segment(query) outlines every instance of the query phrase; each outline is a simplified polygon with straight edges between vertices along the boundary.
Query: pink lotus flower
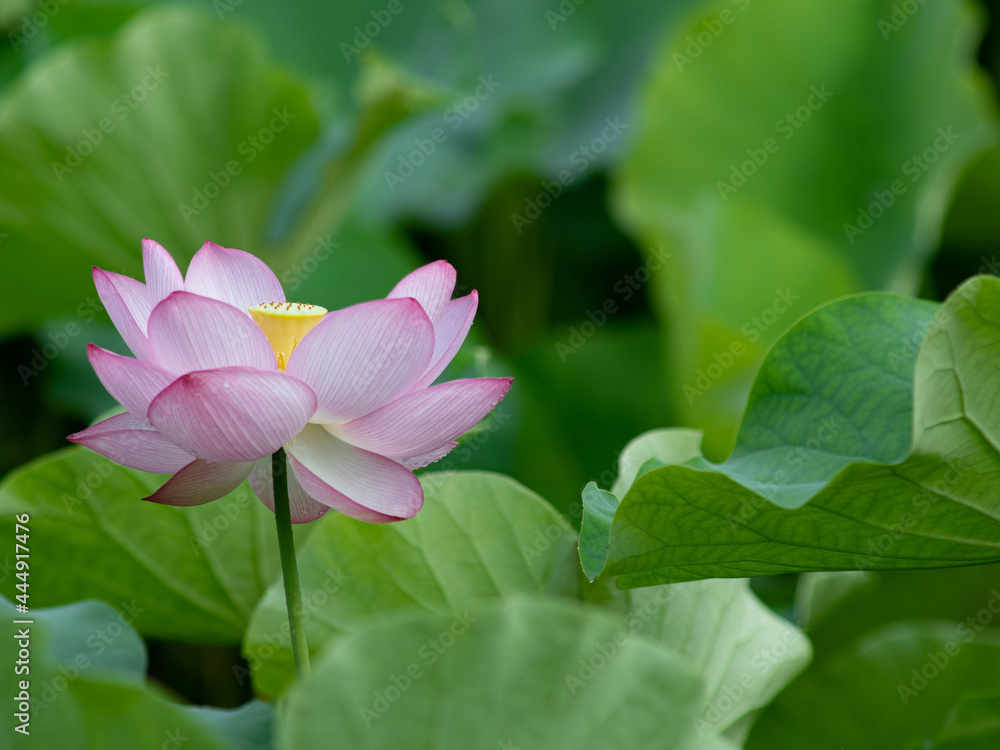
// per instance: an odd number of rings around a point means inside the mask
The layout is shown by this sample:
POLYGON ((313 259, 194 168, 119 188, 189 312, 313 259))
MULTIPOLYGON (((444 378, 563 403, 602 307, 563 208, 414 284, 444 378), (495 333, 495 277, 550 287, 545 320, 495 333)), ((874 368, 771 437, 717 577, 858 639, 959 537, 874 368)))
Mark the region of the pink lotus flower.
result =
POLYGON ((511 378, 481 378, 431 385, 458 351, 473 321, 478 301, 476 292, 451 301, 457 273, 443 260, 420 268, 402 279, 386 298, 330 312, 316 306, 286 302, 281 285, 269 268, 252 254, 207 242, 192 259, 185 279, 164 247, 145 239, 143 249, 146 283, 94 268, 95 285, 109 315, 136 358, 124 357, 91 344, 87 347, 91 363, 105 387, 127 410, 68 438, 128 467, 175 475, 147 500, 177 506, 199 505, 222 497, 248 478, 258 498, 274 511, 270 456, 282 447, 286 450, 292 522, 313 521, 331 508, 366 522, 388 522, 412 517, 423 505, 423 491, 412 471, 441 458, 456 446, 455 439, 484 418, 508 392, 511 378))

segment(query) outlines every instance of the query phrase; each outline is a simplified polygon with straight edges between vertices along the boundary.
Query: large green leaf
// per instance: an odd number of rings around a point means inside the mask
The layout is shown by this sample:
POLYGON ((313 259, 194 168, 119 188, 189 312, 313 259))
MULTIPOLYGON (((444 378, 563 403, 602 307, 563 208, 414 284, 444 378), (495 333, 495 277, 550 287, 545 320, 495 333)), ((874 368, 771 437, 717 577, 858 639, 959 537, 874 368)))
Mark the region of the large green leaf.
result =
POLYGON ((262 255, 282 278, 326 277, 364 257, 372 264, 388 257, 391 272, 397 260, 380 239, 373 258, 363 245, 345 244, 333 251, 334 233, 355 200, 354 184, 382 133, 429 99, 427 91, 390 65, 375 61, 363 68, 359 117, 336 138, 333 159, 304 182, 283 186, 289 169, 317 139, 318 123, 306 86, 272 64, 260 39, 238 23, 221 23, 199 12, 170 8, 143 12, 111 39, 70 41, 46 56, 6 92, 0 108, 0 160, 6 178, 0 186, 0 230, 6 235, 0 248, 8 270, 0 284, 6 303, 0 316, 0 331, 23 328, 56 315, 89 311, 94 296, 87 268, 93 264, 141 278, 140 239, 148 236, 162 243, 183 265, 207 238, 262 255), (44 257, 44 273, 33 263, 44 257))
MULTIPOLYGON (((717 579, 638 589, 628 592, 628 617, 643 624, 638 631, 650 635, 682 655, 686 663, 700 673, 707 688, 696 724, 703 735, 725 732, 727 737, 742 740, 758 710, 767 704, 807 663, 813 650, 802 632, 764 606, 750 590, 747 580, 717 579)), ((619 456, 619 474, 612 489, 623 495, 639 476, 666 463, 682 463, 698 455, 699 434, 695 431, 663 430, 643 434, 629 443, 619 456)), ((618 503, 615 494, 600 490, 592 483, 584 490, 584 511, 579 548, 585 574, 600 572, 588 569, 588 565, 603 565, 611 522, 618 503)))
POLYGON ((618 498, 623 496, 640 475, 666 464, 682 464, 699 456, 699 448, 702 436, 699 431, 671 429, 667 430, 654 430, 643 434, 629 442, 619 455, 617 466, 618 472, 611 492, 600 490, 595 482, 589 482, 582 492, 582 513, 579 551, 583 572, 592 580, 601 573, 606 563, 612 523, 619 504, 618 498))
MULTIPOLYGON (((389 525, 365 524, 341 515, 331 515, 319 521, 298 559, 306 620, 306 633, 311 649, 318 650, 333 634, 358 631, 372 619, 398 610, 412 608, 438 614, 473 611, 485 601, 518 593, 533 594, 546 592, 575 595, 579 586, 572 555, 575 537, 567 522, 542 499, 507 477, 477 472, 426 474, 420 478, 425 490, 425 506, 413 519, 389 525)), ((246 636, 244 652, 254 670, 255 684, 266 695, 280 695, 295 678, 283 588, 277 580, 259 604, 246 636)))
POLYGON ((275 724, 277 723, 277 714, 271 705, 257 700, 253 700, 236 709, 224 710, 207 707, 193 706, 187 708, 188 713, 201 721, 234 745, 235 750, 271 750, 275 724))
POLYGON ((756 711, 763 707, 803 669, 810 659, 811 651, 809 642, 801 631, 766 608, 750 590, 747 580, 708 580, 641 589, 629 592, 629 609, 626 620, 631 630, 653 638, 680 655, 685 665, 701 676, 705 686, 695 725, 701 737, 720 733, 742 741, 756 711))
POLYGON ((921 268, 933 246, 957 171, 993 139, 993 124, 973 53, 976 23, 968 3, 958 2, 923 3, 910 15, 892 0, 803 3, 796 0, 721 0, 705 4, 689 25, 670 34, 642 94, 635 143, 628 156, 616 199, 621 217, 646 244, 673 252, 671 263, 654 278, 657 307, 669 326, 671 392, 688 423, 706 430, 706 454, 721 459, 732 446, 738 415, 755 371, 769 345, 802 314, 822 302, 849 292, 880 287, 915 293, 921 268))
MULTIPOLYGON (((602 4, 563 5, 560 0, 535 1, 473 0, 456 7, 450 0, 403 0, 372 5, 364 0, 319 4, 306 0, 292 0, 284 4, 189 0, 185 3, 216 17, 222 26, 251 21, 268 37, 278 59, 318 79, 341 113, 370 53, 384 54, 448 94, 434 111, 408 121, 387 143, 362 205, 380 220, 412 215, 452 221, 468 215, 504 176, 527 170, 552 178, 605 128, 604 118, 624 116, 635 84, 661 31, 695 0, 610 7, 602 4), (390 189, 383 176, 414 150, 414 139, 424 140, 438 126, 448 137, 412 175, 390 189), (479 76, 497 83, 484 91, 479 76)), ((139 0, 78 0, 56 14, 48 28, 59 38, 71 38, 87 32, 105 32, 143 6, 156 4, 139 0)), ((616 139, 599 155, 593 152, 587 168, 606 164, 616 157, 625 139, 616 139)), ((325 164, 331 154, 320 149, 308 154, 309 167, 325 164)))
MULTIPOLYGON (((30 515, 30 532, 32 601, 38 606, 58 605, 93 597, 117 607, 141 633, 148 636, 201 643, 239 644, 252 610, 279 571, 274 515, 254 496, 247 483, 217 502, 189 508, 174 508, 140 501, 161 485, 165 478, 121 467, 85 449, 73 447, 42 458, 10 474, 0 485, 0 531, 13 539, 16 514, 30 515)), ((16 581, 12 575, 0 584, 0 593, 13 597, 16 581)))
POLYGON ((791 750, 806 747, 816 750, 914 750, 939 747, 951 750, 977 750, 994 747, 998 738, 995 692, 997 674, 1000 669, 1000 631, 990 626, 1000 610, 1000 597, 987 595, 980 603, 984 610, 970 612, 968 622, 909 623, 894 625, 871 634, 841 652, 836 659, 818 663, 783 692, 756 723, 747 745, 748 750, 791 750), (984 736, 981 744, 970 743, 977 723, 984 736))
POLYGON ((692 721, 701 698, 697 675, 667 649, 642 636, 635 636, 609 616, 559 601, 531 601, 518 598, 498 604, 469 618, 422 613, 399 616, 333 642, 314 665, 312 676, 290 691, 278 746, 286 749, 321 746, 335 736, 344 746, 361 749, 466 750, 470 748, 636 748, 715 747, 699 742, 692 721))
MULTIPOLYGON (((765 608, 751 591, 747 580, 707 580, 632 590, 627 594, 626 625, 656 639, 681 655, 685 662, 701 675, 706 686, 701 709, 695 723, 702 737, 724 732, 730 737, 742 740, 756 713, 807 664, 812 650, 803 633, 765 608)), ((693 431, 659 431, 644 434, 629 443, 619 456, 619 474, 613 488, 623 494, 638 476, 665 462, 680 463, 697 455, 698 434, 693 431)), ((585 575, 598 574, 606 556, 610 524, 618 503, 614 494, 598 489, 593 482, 584 490, 584 509, 579 546, 585 575)))
POLYGON ((611 525, 606 574, 620 575, 619 585, 630 587, 711 577, 736 577, 808 570, 895 569, 955 566, 1000 561, 1000 509, 990 490, 999 465, 1000 415, 994 411, 994 375, 1000 355, 1000 280, 984 277, 970 280, 944 303, 931 322, 931 304, 887 294, 862 295, 832 303, 799 322, 773 349, 756 380, 734 454, 725 464, 713 465, 701 458, 651 471, 637 479, 620 504, 611 525))
MULTIPOLYGON (((189 746, 211 750, 268 750, 274 710, 257 701, 235 711, 185 707, 167 701, 161 691, 144 685, 146 658, 143 643, 122 614, 104 603, 87 601, 56 609, 33 609, 20 615, 11 603, 0 596, 4 641, 24 648, 31 655, 19 658, 19 669, 26 668, 31 671, 15 671, 14 659, 0 678, 0 687, 11 699, 22 695, 28 709, 16 702, 14 713, 28 713, 27 731, 33 748, 79 750, 101 747, 156 748, 189 746)), ((25 723, 24 717, 5 722, 5 732, 25 723)), ((37 589, 32 586, 31 602, 37 589)))
POLYGON ((5 300, 0 330, 24 326, 53 315, 70 312, 94 294, 87 269, 92 264, 136 276, 141 267, 140 239, 152 236, 181 258, 189 258, 208 237, 227 246, 257 250, 273 194, 286 168, 317 136, 317 122, 305 88, 269 62, 260 40, 238 26, 218 24, 204 15, 173 9, 142 14, 110 41, 73 41, 46 56, 6 92, 0 111, 0 158, 6 178, 0 188, 0 224, 9 235, 2 246, 8 271, 0 282, 5 300), (44 257, 45 273, 32 263, 44 257))

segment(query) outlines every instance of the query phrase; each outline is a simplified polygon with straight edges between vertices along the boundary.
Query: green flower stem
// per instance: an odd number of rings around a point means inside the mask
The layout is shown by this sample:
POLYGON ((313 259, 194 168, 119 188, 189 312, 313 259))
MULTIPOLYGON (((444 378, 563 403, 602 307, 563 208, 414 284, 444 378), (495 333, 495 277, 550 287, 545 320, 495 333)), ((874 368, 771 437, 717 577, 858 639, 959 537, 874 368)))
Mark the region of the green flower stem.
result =
POLYGON ((310 674, 310 661, 303 620, 301 597, 291 522, 285 451, 280 449, 272 455, 272 475, 275 512, 281 565, 294 659, 297 674, 300 679, 310 674))

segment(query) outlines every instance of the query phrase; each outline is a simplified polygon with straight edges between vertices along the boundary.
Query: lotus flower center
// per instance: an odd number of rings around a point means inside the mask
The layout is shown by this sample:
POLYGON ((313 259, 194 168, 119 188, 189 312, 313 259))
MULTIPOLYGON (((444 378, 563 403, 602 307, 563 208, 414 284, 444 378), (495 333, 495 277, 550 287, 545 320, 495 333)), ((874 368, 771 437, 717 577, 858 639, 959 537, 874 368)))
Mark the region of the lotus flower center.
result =
POLYGON ((248 309, 254 321, 265 334, 275 354, 279 370, 284 371, 291 355, 298 344, 312 328, 316 326, 327 312, 325 308, 309 304, 289 302, 268 302, 248 309))

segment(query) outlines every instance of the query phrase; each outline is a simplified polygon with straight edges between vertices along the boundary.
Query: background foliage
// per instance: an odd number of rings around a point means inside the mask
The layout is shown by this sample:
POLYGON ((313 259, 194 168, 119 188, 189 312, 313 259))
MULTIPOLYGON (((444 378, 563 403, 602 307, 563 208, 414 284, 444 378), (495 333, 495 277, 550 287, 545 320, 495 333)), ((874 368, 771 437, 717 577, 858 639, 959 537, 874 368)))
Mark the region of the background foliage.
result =
MULTIPOLYGON (((982 278, 976 290, 939 306, 968 276, 998 274, 1000 152, 997 145, 998 7, 992 1, 675 0, 618 4, 580 0, 0 0, 0 531, 12 539, 14 514, 32 514, 32 606, 50 609, 36 645, 42 681, 51 683, 77 655, 93 662, 38 718, 56 744, 72 733, 93 743, 157 747, 169 722, 203 738, 203 747, 295 747, 332 732, 352 737, 352 747, 992 748, 1000 730, 996 675, 999 569, 991 565, 943 570, 883 570, 996 560, 996 513, 981 478, 996 464, 992 405, 995 358, 1000 344, 998 282, 982 278), (499 409, 423 478, 429 505, 416 519, 385 529, 334 516, 297 531, 315 653, 314 685, 291 689, 271 517, 245 486, 218 503, 192 509, 151 508, 135 500, 164 479, 119 468, 63 439, 115 406, 91 373, 84 344, 126 351, 92 290, 90 266, 141 276, 140 239, 163 243, 183 265, 207 238, 263 257, 278 273, 290 298, 336 308, 382 295, 419 263, 445 257, 459 269, 459 291, 477 288, 480 314, 449 376, 514 375, 515 387, 499 409), (886 552, 868 529, 891 534, 905 498, 892 488, 851 498, 851 483, 891 474, 897 482, 929 482, 958 452, 978 472, 886 552), (658 519, 645 502, 682 509, 728 497, 740 522, 681 513, 658 519), (250 702, 242 714, 206 713, 177 702, 233 709, 256 697, 288 696, 288 721, 276 730, 267 704, 250 702), (115 729, 99 709, 109 701, 130 701, 144 721, 115 729), (464 620, 468 631, 430 663, 420 649, 464 620), (375 705, 413 663, 421 673, 396 701, 375 705), (769 482, 792 450, 804 465, 794 481, 769 482), (971 437, 945 424, 952 406, 983 434, 971 437), (98 658, 91 638, 116 623, 120 635, 98 658), (595 671, 595 644, 613 644, 617 655, 595 671), (585 515, 580 492, 589 481, 615 495, 592 494, 585 515), (963 386, 945 383, 938 371, 957 362, 963 386), (899 366, 868 366, 886 351, 899 353, 899 366), (483 713, 500 696, 517 696, 503 711, 483 713), (849 425, 820 440, 824 419, 849 425), (803 382, 823 397, 797 399, 803 382), (578 570, 577 529, 588 577, 578 570)), ((0 550, 0 593, 12 600, 18 580, 0 550)))

